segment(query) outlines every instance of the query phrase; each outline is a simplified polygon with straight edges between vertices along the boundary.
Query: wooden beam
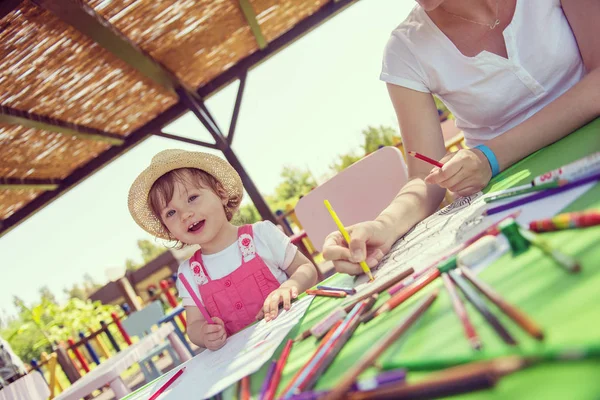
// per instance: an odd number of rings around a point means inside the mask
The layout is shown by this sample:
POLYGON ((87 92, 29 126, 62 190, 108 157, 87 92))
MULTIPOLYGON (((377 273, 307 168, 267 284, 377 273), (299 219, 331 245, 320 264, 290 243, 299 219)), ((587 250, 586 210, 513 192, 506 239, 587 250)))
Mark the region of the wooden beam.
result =
POLYGON ((235 103, 234 107, 227 137, 227 141, 229 145, 231 145, 235 131, 239 114, 245 86, 247 75, 247 71, 243 71, 245 72, 240 76, 239 81, 239 85, 235 103))
POLYGON ((0 177, 0 190, 21 190, 25 189, 44 190, 44 191, 51 190, 55 190, 59 187, 59 183, 54 180, 50 179, 38 179, 26 178, 22 179, 16 178, 4 178, 0 177))
POLYGON ((22 126, 51 132, 55 132, 67 135, 74 136, 84 139, 107 143, 113 146, 121 146, 124 142, 124 138, 118 135, 105 132, 96 129, 83 126, 27 112, 4 106, 0 106, 0 123, 22 126))
POLYGON ((249 1, 250 0, 239 0, 239 4, 242 12, 254 36, 260 51, 267 47, 268 43, 263 34, 262 33, 260 26, 256 18, 256 15, 254 9, 249 1))

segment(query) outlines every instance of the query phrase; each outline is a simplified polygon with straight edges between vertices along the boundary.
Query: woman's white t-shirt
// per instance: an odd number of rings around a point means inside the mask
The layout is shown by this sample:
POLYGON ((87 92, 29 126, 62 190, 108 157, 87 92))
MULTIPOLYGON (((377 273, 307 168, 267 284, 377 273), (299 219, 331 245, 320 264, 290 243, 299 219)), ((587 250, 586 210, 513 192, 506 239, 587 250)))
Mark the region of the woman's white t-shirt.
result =
MULTIPOLYGON (((297 251, 297 247, 290 242, 290 238, 286 235, 270 221, 261 221, 252 225, 256 252, 263 260, 280 284, 288 279, 285 271, 293 261, 297 251)), ((209 275, 212 280, 221 278, 231 273, 241 266, 242 260, 242 255, 237 240, 235 242, 220 252, 212 254, 202 254, 202 261, 209 275)), ((179 265, 178 274, 182 272, 200 299, 202 299, 198 288, 189 265, 189 259, 179 265)), ((181 281, 177 279, 176 286, 184 306, 191 306, 195 305, 189 293, 181 281)))
POLYGON ((517 0, 513 19, 503 32, 508 58, 484 51, 473 57, 464 56, 450 40, 433 22, 423 9, 417 5, 405 21, 394 30, 386 46, 380 80, 419 91, 433 93, 443 101, 456 119, 456 124, 464 133, 468 147, 480 144, 503 133, 524 121, 558 97, 583 78, 585 70, 575 38, 558 0, 517 0))

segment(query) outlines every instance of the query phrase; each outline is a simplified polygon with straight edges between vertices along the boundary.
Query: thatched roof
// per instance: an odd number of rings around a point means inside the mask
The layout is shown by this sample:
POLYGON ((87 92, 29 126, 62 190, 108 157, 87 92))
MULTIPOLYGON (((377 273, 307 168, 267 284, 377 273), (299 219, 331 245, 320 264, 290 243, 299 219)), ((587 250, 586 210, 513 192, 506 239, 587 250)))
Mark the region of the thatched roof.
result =
MULTIPOLYGON (((161 128, 195 105, 202 120, 202 100, 235 79, 244 79, 248 70, 356 0, 33 0, 1 0, 0 5, 0 236, 65 191, 151 134, 160 134, 161 128)), ((215 148, 229 147, 227 141, 216 141, 215 148)))

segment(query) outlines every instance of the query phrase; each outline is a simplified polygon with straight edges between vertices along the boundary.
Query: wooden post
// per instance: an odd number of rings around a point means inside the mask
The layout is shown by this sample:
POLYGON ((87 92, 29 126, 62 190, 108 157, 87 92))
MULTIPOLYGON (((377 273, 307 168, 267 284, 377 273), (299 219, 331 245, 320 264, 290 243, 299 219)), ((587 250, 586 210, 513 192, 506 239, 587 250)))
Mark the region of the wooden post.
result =
POLYGON ((56 347, 56 352, 59 364, 70 382, 73 383, 80 379, 81 375, 78 370, 72 362, 66 350, 61 344, 56 347))
POLYGON ((126 275, 124 276, 118 280, 117 283, 121 289, 126 301, 132 309, 134 311, 138 311, 143 308, 138 299, 138 296, 126 275))

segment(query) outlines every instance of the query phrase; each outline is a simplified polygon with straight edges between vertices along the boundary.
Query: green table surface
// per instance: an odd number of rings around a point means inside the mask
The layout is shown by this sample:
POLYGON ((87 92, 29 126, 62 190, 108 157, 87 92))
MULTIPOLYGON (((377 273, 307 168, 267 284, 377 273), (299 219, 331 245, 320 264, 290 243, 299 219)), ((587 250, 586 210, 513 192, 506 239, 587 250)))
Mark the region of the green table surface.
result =
MULTIPOLYGON (((526 353, 561 346, 600 344, 600 226, 542 234, 554 245, 563 252, 577 257, 584 269, 578 274, 568 274, 534 247, 516 258, 507 253, 481 272, 480 278, 489 284, 506 299, 524 311, 543 327, 546 336, 542 344, 528 336, 515 324, 499 312, 495 313, 519 342, 517 350, 526 353)), ((468 399, 600 399, 600 359, 591 360, 541 364, 505 377, 492 389, 454 397, 468 399)), ((447 293, 441 289, 438 299, 414 327, 379 358, 377 364, 389 368, 416 365, 424 361, 442 361, 476 356, 464 336, 462 327, 454 313, 447 293)), ((495 177, 485 191, 495 191, 527 183, 534 177, 589 154, 600 151, 600 118, 561 140, 531 155, 495 177)), ((404 305, 381 317, 359 327, 328 370, 320 378, 316 389, 326 389, 332 387, 366 350, 392 327, 397 325, 410 310, 418 302, 436 286, 432 284, 404 305)), ((472 321, 484 344, 480 357, 493 357, 515 351, 506 346, 469 303, 467 308, 472 321)), ((279 388, 283 389, 294 375, 310 358, 317 346, 314 337, 293 345, 279 388)), ((316 298, 301 322, 290 334, 290 339, 315 324, 337 305, 341 303, 339 299, 316 298)), ((573 211, 593 208, 600 209, 600 185, 596 185, 563 211, 573 211)), ((252 376, 252 392, 257 395, 266 372, 264 367, 252 376)), ((408 381, 422 379, 429 372, 409 371, 408 381)), ((377 373, 376 367, 361 375, 366 377, 377 373)), ((336 274, 329 282, 347 278, 336 274)), ((390 297, 385 294, 379 298, 378 305, 390 297)), ((276 358, 283 348, 283 344, 275 354, 276 358)))
MULTIPOLYGON (((516 258, 507 253, 481 272, 480 278, 489 284, 506 299, 524 311, 543 327, 546 337, 542 343, 534 340, 500 312, 495 313, 519 342, 516 351, 526 353, 561 346, 600 344, 600 226, 542 234, 554 245, 562 251, 578 258, 584 268, 580 274, 568 274, 534 247, 516 258)), ((600 399, 600 359, 541 364, 505 377, 492 389, 453 397, 464 399, 600 399)), ((388 349, 377 361, 378 366, 386 368, 409 366, 414 367, 425 362, 440 362, 458 358, 469 359, 478 355, 469 346, 446 292, 441 290, 438 299, 409 332, 388 349)), ((531 155, 500 174, 491 181, 485 191, 495 191, 527 183, 534 177, 589 154, 600 151, 600 118, 561 140, 531 155)), ((438 280, 401 306, 386 315, 360 326, 329 368, 319 379, 316 389, 330 389, 368 348, 405 317, 413 305, 438 286, 442 286, 438 280)), ((470 304, 466 304, 469 314, 484 345, 479 357, 492 357, 515 352, 501 341, 470 304)), ((314 352, 318 343, 311 337, 293 346, 279 386, 280 392, 314 352)), ((343 300, 320 297, 315 299, 300 323, 290 333, 288 338, 293 338, 319 321, 343 300)), ((600 209, 600 185, 596 185, 563 211, 573 211, 593 208, 600 209)), ((251 376, 251 391, 256 399, 265 376, 268 364, 251 376)), ((408 382, 423 379, 430 372, 411 369, 408 374, 408 382)), ((328 282, 343 282, 350 278, 346 275, 335 274, 328 282)), ((224 391, 224 398, 234 397, 235 387, 224 391)), ((374 367, 365 372, 362 377, 372 376, 379 371, 374 367)), ((285 340, 273 356, 278 359, 284 346, 285 340)), ((381 304, 390 297, 384 292, 377 303, 381 304)))

